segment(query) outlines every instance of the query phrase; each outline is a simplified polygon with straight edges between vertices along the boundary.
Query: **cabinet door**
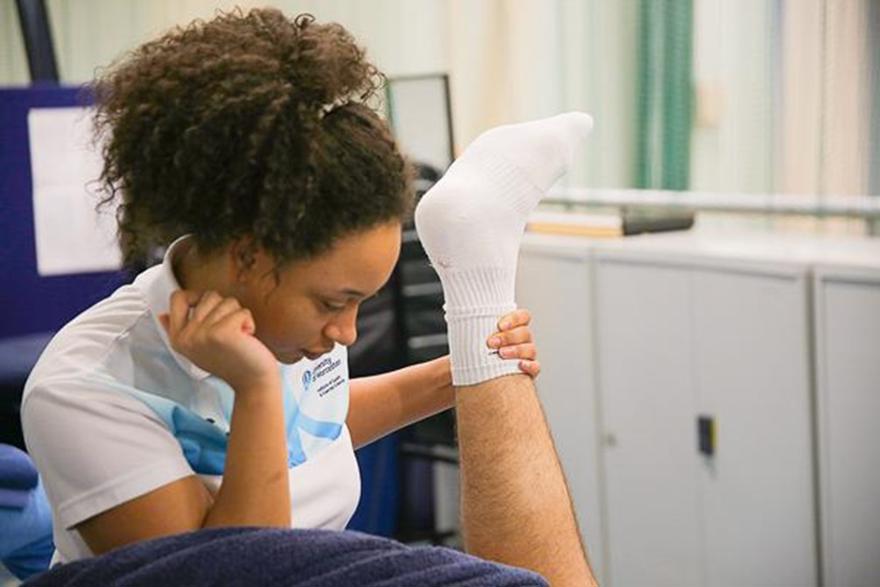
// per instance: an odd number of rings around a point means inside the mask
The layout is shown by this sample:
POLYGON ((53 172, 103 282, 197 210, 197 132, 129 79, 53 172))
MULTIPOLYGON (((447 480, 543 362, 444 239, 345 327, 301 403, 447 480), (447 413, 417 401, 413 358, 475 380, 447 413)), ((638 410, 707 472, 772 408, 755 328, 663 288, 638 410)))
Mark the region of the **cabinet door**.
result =
POLYGON ((880 273, 859 275, 836 271, 830 275, 819 272, 816 282, 816 309, 820 431, 820 473, 822 497, 824 569, 825 584, 830 586, 875 587, 880 584, 880 441, 877 436, 880 425, 880 273))
POLYGON ((715 419, 715 455, 704 459, 700 467, 701 492, 705 519, 706 586, 811 586, 817 584, 817 556, 809 358, 808 306, 806 270, 759 273, 694 269, 692 283, 694 363, 699 393, 699 411, 715 419))
POLYGON ((691 349, 689 275, 687 269, 669 268, 599 258, 596 262, 596 305, 599 388, 605 429, 605 461, 607 517, 608 584, 615 587, 662 586, 690 586, 703 584, 697 472, 698 459, 694 429, 695 395, 691 349))
POLYGON ((518 273, 517 304, 533 313, 532 329, 538 343, 542 372, 537 381, 537 388, 567 481, 585 544, 596 576, 604 584, 598 453, 598 427, 595 390, 591 323, 590 319, 591 305, 588 264, 585 260, 525 252, 521 256, 518 273))

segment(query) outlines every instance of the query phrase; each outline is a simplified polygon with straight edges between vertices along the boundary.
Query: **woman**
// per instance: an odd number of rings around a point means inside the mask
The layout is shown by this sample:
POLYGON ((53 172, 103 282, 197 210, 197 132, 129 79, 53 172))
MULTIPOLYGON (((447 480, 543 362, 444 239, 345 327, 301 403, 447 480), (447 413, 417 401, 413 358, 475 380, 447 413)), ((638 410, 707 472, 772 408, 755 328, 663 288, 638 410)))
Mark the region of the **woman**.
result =
MULTIPOLYGON (((97 127, 105 136, 103 180, 112 198, 120 195, 119 234, 126 261, 134 261, 155 247, 169 244, 163 262, 73 320, 53 339, 27 382, 22 411, 28 448, 42 474, 53 512, 56 561, 73 561, 146 539, 212 526, 344 528, 359 499, 359 479, 352 449, 453 404, 448 358, 348 384, 345 347, 354 343, 357 306, 386 282, 399 254, 401 223, 411 209, 409 169, 381 119, 365 103, 379 87, 379 74, 343 28, 300 17, 292 21, 275 10, 256 10, 244 15, 235 12, 173 31, 137 49, 97 81, 97 127)), ((520 359, 520 370, 534 376, 539 370, 525 312, 515 312, 502 318, 503 328, 486 343, 505 358, 520 359)))

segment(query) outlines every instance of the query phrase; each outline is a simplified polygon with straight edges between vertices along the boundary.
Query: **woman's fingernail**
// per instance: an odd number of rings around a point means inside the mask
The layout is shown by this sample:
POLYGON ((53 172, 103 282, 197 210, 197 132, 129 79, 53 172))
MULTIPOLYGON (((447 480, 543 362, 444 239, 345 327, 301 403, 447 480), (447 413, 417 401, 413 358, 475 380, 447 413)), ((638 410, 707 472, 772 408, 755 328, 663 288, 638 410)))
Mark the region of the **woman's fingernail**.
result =
POLYGON ((505 320, 501 322, 499 326, 501 330, 506 330, 510 328, 511 327, 511 323, 510 322, 505 320))
POLYGON ((501 345, 501 341, 500 337, 494 337, 490 338, 489 343, 490 347, 495 348, 500 346, 501 345))
POLYGON ((499 355, 503 358, 509 358, 512 354, 510 349, 506 347, 504 348, 499 349, 499 355))

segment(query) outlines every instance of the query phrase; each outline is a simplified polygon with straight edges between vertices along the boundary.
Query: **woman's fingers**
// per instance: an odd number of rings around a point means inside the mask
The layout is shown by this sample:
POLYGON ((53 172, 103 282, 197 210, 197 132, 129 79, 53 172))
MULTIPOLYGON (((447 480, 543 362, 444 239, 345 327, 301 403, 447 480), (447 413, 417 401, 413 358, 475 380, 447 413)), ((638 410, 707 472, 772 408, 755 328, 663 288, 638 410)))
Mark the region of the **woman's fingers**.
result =
POLYGON ((529 325, 531 321, 531 314, 526 309, 518 309, 502 317, 498 323, 498 332, 492 334, 487 341, 487 345, 491 348, 496 349, 500 357, 504 359, 519 359, 518 365, 520 370, 534 379, 540 372, 540 365, 537 360, 537 351, 529 325))
POLYGON ((202 323, 207 317, 224 299, 216 292, 212 291, 205 291, 193 309, 190 318, 190 322, 202 323))
POLYGON ((520 370, 524 373, 528 375, 533 379, 537 378, 540 373, 541 368, 539 361, 521 360, 518 365, 520 370))
POLYGON ((252 315, 248 309, 240 307, 222 317, 217 324, 218 329, 228 329, 235 332, 244 332, 251 335, 255 334, 255 324, 252 315))
POLYGON ((503 316, 499 321, 497 325, 499 331, 505 331, 523 326, 527 326, 531 321, 531 316, 528 310, 524 309, 518 309, 503 316))
MULTIPOLYGON (((170 338, 180 344, 185 344, 194 336, 202 336, 207 334, 206 328, 210 328, 242 308, 235 298, 224 298, 214 291, 198 292, 187 290, 177 290, 171 294, 168 314, 160 316, 160 321, 168 332, 170 338)), ((254 330, 251 324, 250 329, 254 330)))
POLYGON ((203 321, 205 325, 213 325, 224 319, 227 316, 241 309, 241 307, 237 299, 230 297, 222 300, 221 302, 214 306, 210 313, 205 317, 203 321))
POLYGON ((168 317, 167 322, 169 338, 175 339, 188 322, 190 309, 198 301, 201 296, 198 292, 194 292, 186 290, 176 290, 170 296, 168 317))
POLYGON ((169 313, 160 317, 160 321, 167 326, 172 347, 202 369, 226 381, 236 390, 248 388, 254 381, 277 377, 277 363, 274 355, 264 344, 255 337, 255 323, 249 310, 242 308, 235 298, 224 298, 212 292, 200 295, 178 290, 171 297, 169 313))
POLYGON ((520 326, 507 331, 497 332, 490 336, 487 343, 490 348, 498 349, 509 346, 531 342, 533 340, 530 328, 526 326, 520 326))
POLYGON ((499 356, 504 359, 514 359, 535 360, 537 357, 537 351, 535 346, 532 342, 514 345, 505 346, 498 349, 499 356))

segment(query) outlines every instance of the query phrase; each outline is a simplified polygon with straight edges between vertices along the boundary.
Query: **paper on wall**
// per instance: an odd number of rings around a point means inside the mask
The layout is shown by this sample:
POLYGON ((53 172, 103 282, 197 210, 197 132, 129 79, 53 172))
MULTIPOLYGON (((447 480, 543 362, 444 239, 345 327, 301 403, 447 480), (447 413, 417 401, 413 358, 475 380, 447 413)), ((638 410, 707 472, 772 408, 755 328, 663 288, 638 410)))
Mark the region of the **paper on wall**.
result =
POLYGON ((116 241, 115 206, 108 206, 97 213, 96 205, 100 198, 97 192, 97 181, 101 171, 100 147, 92 144, 91 108, 33 108, 28 113, 31 167, 33 182, 33 201, 37 267, 40 275, 45 276, 115 270, 121 268, 121 254, 116 241))

